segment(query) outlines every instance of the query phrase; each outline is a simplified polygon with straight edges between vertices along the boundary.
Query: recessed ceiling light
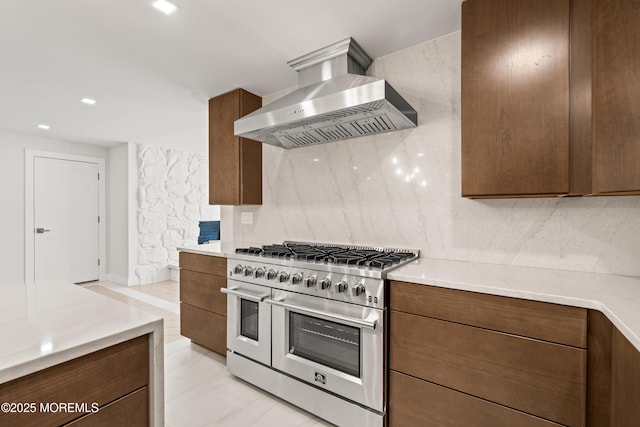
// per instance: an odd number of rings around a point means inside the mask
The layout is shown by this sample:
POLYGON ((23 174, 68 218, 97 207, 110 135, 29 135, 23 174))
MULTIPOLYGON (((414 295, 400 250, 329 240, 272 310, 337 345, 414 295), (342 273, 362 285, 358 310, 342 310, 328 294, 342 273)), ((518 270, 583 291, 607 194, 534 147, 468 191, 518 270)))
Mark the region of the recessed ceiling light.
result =
POLYGON ((88 105, 94 105, 96 104, 96 100, 89 98, 83 98, 79 101, 81 102, 88 105))
POLYGON ((37 126, 39 129, 48 130, 50 129, 50 126, 45 124, 40 124, 37 126))
POLYGON ((179 10, 178 6, 177 6, 170 2, 166 0, 157 0, 153 3, 153 7, 159 10, 167 15, 170 15, 179 10))

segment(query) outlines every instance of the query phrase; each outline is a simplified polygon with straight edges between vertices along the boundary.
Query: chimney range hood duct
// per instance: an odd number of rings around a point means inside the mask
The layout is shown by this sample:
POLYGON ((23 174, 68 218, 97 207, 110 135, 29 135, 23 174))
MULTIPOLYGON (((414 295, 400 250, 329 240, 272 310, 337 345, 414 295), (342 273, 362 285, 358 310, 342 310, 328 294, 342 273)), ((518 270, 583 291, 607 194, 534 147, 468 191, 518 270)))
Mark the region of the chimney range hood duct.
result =
POLYGON ((284 148, 293 148, 403 129, 417 126, 417 112, 383 79, 366 76, 365 73, 372 60, 351 37, 288 62, 291 67, 298 71, 299 89, 234 122, 234 134, 284 148))

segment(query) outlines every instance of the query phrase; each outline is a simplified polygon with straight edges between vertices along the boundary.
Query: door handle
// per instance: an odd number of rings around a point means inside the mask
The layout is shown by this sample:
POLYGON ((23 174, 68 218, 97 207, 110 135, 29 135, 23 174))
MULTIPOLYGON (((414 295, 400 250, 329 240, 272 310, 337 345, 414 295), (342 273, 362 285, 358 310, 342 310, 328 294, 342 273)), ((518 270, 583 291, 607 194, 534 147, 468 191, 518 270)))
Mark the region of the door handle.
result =
POLYGON ((48 229, 40 228, 36 228, 35 231, 38 234, 42 234, 46 232, 50 232, 52 230, 48 229))
POLYGON ((264 302, 273 306, 280 307, 306 315, 318 317, 323 319, 341 323, 358 328, 365 328, 375 330, 377 325, 377 320, 369 321, 371 320, 357 318, 328 312, 311 308, 304 307, 284 302, 284 300, 280 300, 266 299, 264 302))
POLYGON ((256 295, 245 292, 241 292, 237 290, 239 288, 220 288, 220 292, 227 294, 236 296, 252 301, 260 303, 264 301, 271 294, 265 295, 256 295))

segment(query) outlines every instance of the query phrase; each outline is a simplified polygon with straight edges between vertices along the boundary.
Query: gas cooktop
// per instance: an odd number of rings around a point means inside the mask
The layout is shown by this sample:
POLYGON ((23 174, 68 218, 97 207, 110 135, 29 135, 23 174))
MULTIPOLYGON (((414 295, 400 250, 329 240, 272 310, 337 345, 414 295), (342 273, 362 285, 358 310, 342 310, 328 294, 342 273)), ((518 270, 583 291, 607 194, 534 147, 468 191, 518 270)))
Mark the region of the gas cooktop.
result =
POLYGON ((256 247, 237 248, 234 254, 225 254, 230 261, 229 279, 331 299, 374 307, 384 307, 384 280, 388 272, 410 262, 418 257, 419 251, 415 250, 369 247, 349 245, 285 241, 281 244, 273 244, 256 247))
POLYGON ((294 242, 285 242, 281 244, 265 245, 261 247, 237 248, 236 253, 291 260, 320 262, 330 264, 345 265, 383 269, 417 257, 414 252, 399 250, 367 248, 362 247, 324 244, 317 244, 294 242))

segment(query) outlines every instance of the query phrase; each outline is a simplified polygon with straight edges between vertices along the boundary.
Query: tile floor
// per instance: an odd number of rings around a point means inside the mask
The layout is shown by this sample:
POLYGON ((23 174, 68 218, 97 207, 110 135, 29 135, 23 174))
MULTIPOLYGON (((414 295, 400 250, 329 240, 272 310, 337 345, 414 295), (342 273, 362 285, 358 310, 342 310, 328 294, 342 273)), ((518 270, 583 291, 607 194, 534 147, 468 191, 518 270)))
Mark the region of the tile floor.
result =
POLYGON ((212 426, 233 427, 318 427, 332 425, 251 385, 230 375, 226 370, 224 358, 204 348, 194 344, 179 334, 179 283, 172 281, 166 281, 143 285, 127 287, 104 281, 83 286, 86 288, 164 318, 165 324, 165 426, 170 427, 212 426))

